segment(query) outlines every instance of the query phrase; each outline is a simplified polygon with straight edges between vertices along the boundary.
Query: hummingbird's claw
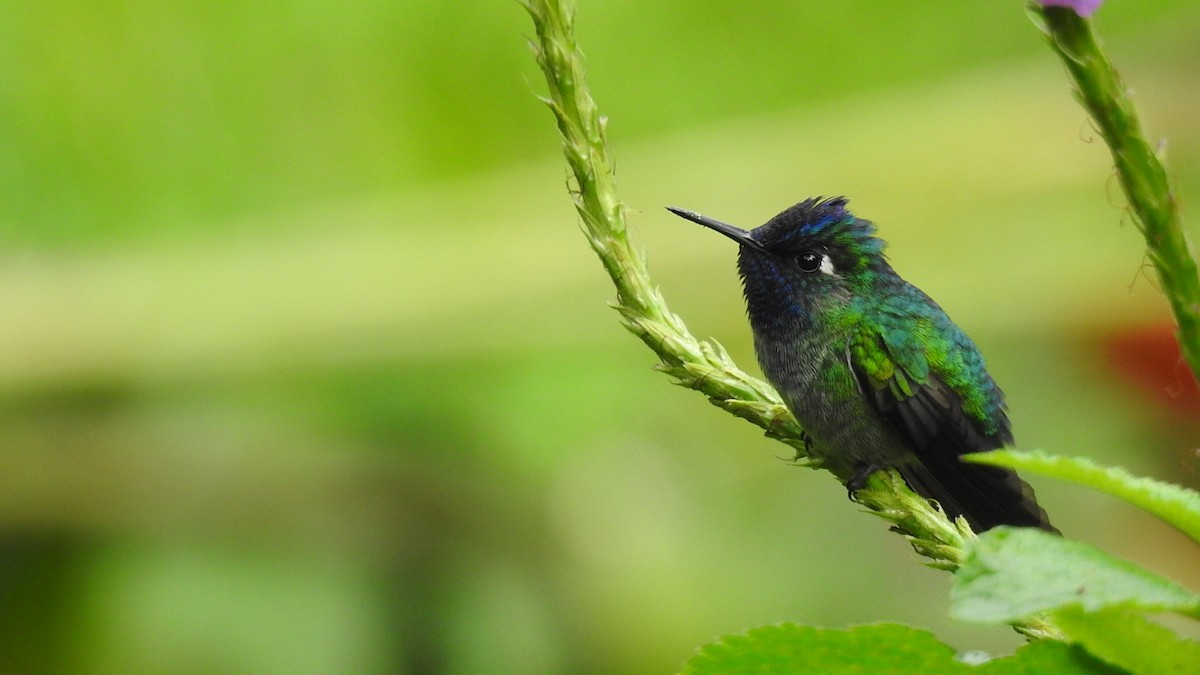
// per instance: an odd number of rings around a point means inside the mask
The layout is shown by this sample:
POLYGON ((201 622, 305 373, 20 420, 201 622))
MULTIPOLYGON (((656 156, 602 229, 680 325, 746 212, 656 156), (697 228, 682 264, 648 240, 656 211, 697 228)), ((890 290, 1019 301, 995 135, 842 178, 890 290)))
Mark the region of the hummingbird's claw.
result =
POLYGON ((848 496, 851 501, 857 501, 855 495, 866 486, 866 482, 873 473, 885 467, 872 463, 866 463, 861 465, 849 479, 845 485, 848 491, 848 496))

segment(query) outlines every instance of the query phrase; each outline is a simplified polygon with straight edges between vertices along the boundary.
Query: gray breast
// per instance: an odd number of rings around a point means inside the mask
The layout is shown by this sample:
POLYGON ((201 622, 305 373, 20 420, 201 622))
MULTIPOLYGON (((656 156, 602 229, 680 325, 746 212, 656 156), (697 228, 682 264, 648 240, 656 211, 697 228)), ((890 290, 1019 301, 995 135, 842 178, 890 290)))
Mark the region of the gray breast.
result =
POLYGON ((767 378, 778 391, 813 442, 812 454, 831 464, 840 464, 852 471, 865 462, 889 467, 903 463, 907 456, 901 441, 871 407, 850 370, 846 347, 849 335, 819 335, 817 330, 803 331, 791 344, 755 338, 755 347, 759 362, 767 378))

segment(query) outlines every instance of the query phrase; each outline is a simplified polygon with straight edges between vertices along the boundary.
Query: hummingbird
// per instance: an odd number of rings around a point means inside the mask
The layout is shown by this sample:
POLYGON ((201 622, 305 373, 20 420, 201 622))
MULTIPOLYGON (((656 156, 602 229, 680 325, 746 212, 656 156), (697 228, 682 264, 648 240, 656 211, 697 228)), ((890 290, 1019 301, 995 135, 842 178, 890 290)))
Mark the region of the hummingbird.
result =
POLYGON ((759 367, 805 430, 805 448, 845 481, 851 497, 875 470, 894 467, 917 494, 936 501, 951 519, 962 515, 977 533, 999 525, 1028 526, 1056 532, 1028 486, 1013 470, 963 462, 959 455, 1011 446, 1013 438, 1003 393, 988 372, 979 349, 933 299, 895 273, 884 254, 885 241, 875 236, 875 225, 850 213, 845 197, 815 198, 794 205, 750 231, 687 210, 669 207, 670 212, 723 234, 739 244, 738 264, 759 367))

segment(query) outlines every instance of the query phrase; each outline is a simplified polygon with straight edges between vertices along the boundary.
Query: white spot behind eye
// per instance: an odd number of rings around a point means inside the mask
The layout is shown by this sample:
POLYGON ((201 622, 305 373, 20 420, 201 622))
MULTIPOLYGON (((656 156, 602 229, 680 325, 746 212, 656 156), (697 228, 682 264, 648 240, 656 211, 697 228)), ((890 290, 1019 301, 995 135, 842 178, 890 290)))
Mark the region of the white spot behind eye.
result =
POLYGON ((823 253, 819 270, 824 274, 834 276, 835 273, 833 263, 829 255, 823 253))

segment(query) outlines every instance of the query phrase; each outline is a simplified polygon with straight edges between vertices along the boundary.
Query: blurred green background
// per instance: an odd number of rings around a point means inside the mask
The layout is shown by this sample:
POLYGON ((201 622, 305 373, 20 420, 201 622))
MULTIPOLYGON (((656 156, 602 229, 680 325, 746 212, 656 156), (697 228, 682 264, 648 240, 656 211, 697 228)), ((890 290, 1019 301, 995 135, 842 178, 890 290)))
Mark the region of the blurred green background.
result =
MULTIPOLYGON (((5 673, 672 673, 695 647, 723 634, 786 619, 834 627, 890 619, 930 628, 960 649, 1012 650, 1020 641, 1010 631, 947 620, 948 575, 928 569, 881 521, 860 512, 830 476, 788 466, 789 450, 651 371, 652 354, 617 325, 609 284, 576 228, 551 116, 533 98, 543 87, 524 40, 533 28, 515 1, 103 2, 0 4, 0 665, 5 673)), ((1018 2, 637 2, 581 2, 578 30, 609 131, 632 227, 666 296, 699 336, 714 336, 755 373, 730 243, 673 218, 660 207, 675 204, 751 227, 807 195, 848 194, 857 213, 878 222, 896 268, 936 298, 979 343, 1009 396, 1019 447, 1082 455, 1195 487, 1200 483, 1200 410, 1169 339, 1168 318, 1099 139, 1071 98, 1065 75, 1018 2)), ((1188 0, 1108 2, 1096 21, 1139 101, 1150 133, 1162 137, 1184 201, 1200 192, 1200 6, 1188 0)), ((1042 501, 1064 531, 1200 588, 1194 549, 1172 530, 1107 498, 1034 477, 1042 501)))

